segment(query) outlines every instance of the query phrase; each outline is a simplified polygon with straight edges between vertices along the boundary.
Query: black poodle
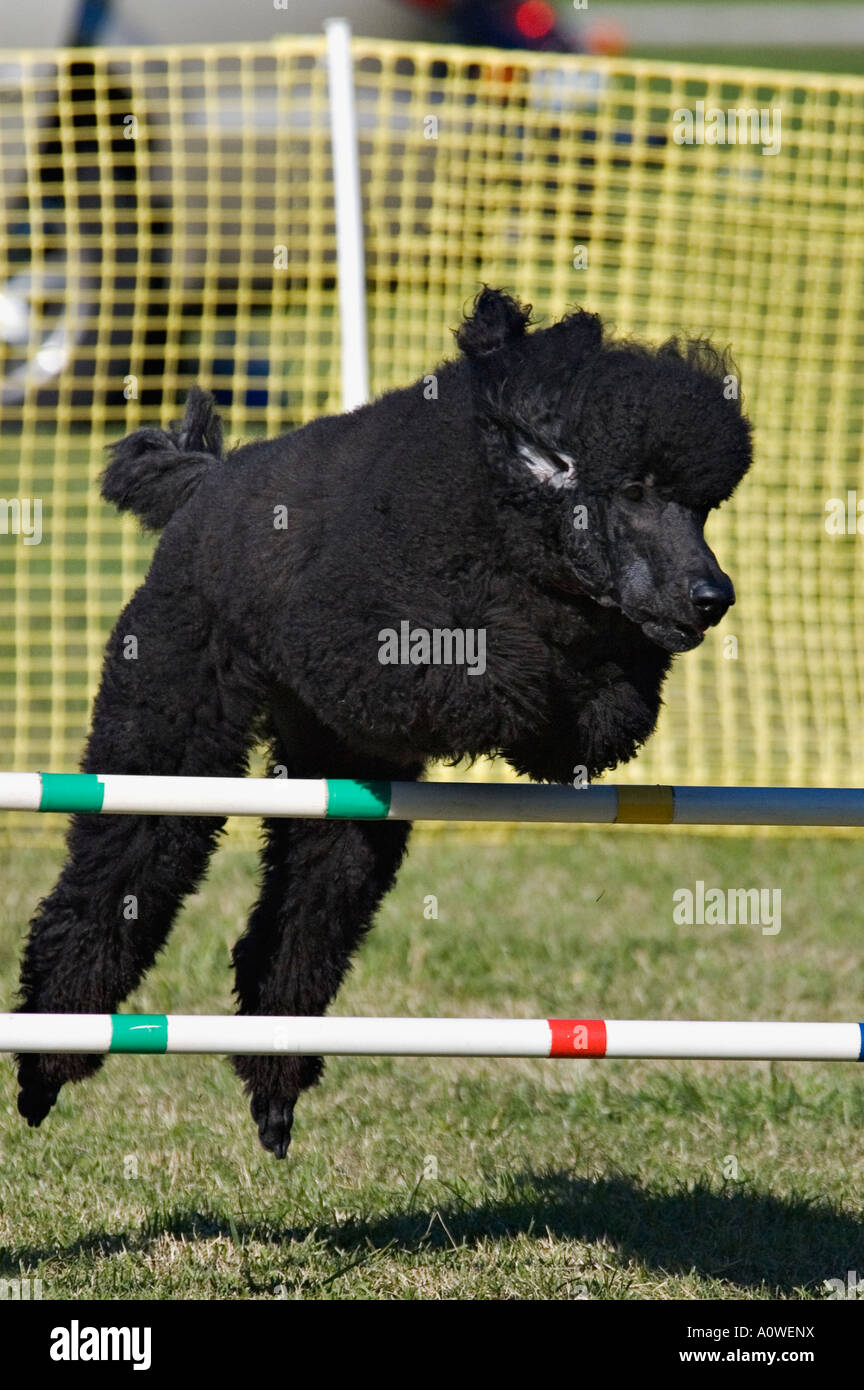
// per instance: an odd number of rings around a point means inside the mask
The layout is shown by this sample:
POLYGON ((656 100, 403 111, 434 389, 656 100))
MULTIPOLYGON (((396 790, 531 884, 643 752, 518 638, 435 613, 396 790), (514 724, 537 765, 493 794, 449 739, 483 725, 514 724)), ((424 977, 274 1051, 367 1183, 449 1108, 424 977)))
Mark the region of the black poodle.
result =
MULTIPOLYGON (((630 759, 654 728, 671 655, 697 646, 735 598, 702 535, 708 513, 731 494, 751 462, 750 432, 729 360, 704 341, 670 341, 658 349, 606 338, 600 319, 583 311, 528 334, 530 309, 487 287, 456 335, 461 354, 431 376, 344 416, 321 418, 290 434, 223 454, 221 428, 208 395, 193 389, 179 430, 141 428, 114 446, 102 496, 163 533, 145 582, 123 612, 111 637, 82 768, 97 773, 243 776, 253 741, 265 736, 282 776, 416 780, 432 760, 499 754, 534 779, 567 783, 630 759), (471 637, 474 660, 435 659, 434 634, 471 637)), ((70 824, 66 867, 33 919, 22 966, 22 1010, 114 1013, 152 963, 185 896, 199 884, 222 825, 214 818, 77 815, 70 824)), ((327 1008, 403 857, 410 828, 404 823, 268 820, 260 897, 234 955, 239 1010, 251 1014, 319 1015, 327 1008)), ((320 1058, 237 1057, 262 1143, 279 1158, 286 1154, 296 1099, 322 1072, 320 1058)), ((33 1126, 42 1122, 63 1084, 95 1072, 101 1056, 20 1056, 20 1111, 33 1126)))

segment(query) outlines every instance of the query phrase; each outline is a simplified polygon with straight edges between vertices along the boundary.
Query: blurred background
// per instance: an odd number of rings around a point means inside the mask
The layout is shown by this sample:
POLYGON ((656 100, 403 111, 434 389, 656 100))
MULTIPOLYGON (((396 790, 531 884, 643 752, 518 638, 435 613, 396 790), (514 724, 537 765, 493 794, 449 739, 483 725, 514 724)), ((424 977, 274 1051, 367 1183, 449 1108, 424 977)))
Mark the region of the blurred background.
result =
MULTIPOLYGON (((732 344, 756 433, 759 464, 734 505, 711 520, 711 537, 742 596, 721 630, 676 668, 658 735, 620 778, 685 782, 827 784, 859 780, 864 757, 864 560, 852 533, 826 534, 826 507, 859 486, 864 426, 864 92, 861 6, 710 3, 551 5, 542 0, 348 0, 340 8, 353 24, 371 383, 376 393, 420 375, 453 350, 452 329, 482 282, 512 290, 548 319, 582 303, 619 328, 656 340, 684 330, 732 344), (745 109, 783 135, 774 151, 763 141, 677 144, 676 111, 745 109)), ((41 501, 40 543, 0 543, 0 732, 7 767, 68 770, 76 766, 107 629, 145 568, 152 543, 98 502, 97 482, 106 443, 143 422, 175 419, 193 381, 213 389, 233 439, 279 432, 341 404, 337 272, 326 58, 322 29, 330 4, 169 0, 45 0, 38 8, 0 3, 0 497, 41 501)), ((13 834, 49 833, 44 823, 10 818, 13 834)))
POLYGON ((318 33, 325 19, 335 14, 347 18, 357 34, 377 37, 600 52, 628 52, 635 56, 665 56, 835 71, 860 72, 864 61, 864 8, 858 0, 829 0, 818 5, 796 0, 620 0, 594 0, 581 6, 571 0, 343 0, 339 5, 313 0, 256 0, 255 4, 232 0, 150 0, 145 8, 133 0, 40 0, 39 6, 24 6, 5 0, 0 5, 0 41, 4 47, 40 47, 82 43, 184 43, 269 39, 285 33, 318 33))

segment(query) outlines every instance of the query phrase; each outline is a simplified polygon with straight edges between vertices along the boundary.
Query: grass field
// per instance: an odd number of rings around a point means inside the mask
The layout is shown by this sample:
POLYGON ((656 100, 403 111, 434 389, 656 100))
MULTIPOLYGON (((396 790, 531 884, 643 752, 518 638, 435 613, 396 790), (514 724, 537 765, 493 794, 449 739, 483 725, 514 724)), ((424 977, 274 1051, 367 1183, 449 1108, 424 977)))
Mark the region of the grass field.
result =
POLYGON ((861 75, 864 71, 864 50, 851 47, 826 47, 809 48, 778 45, 764 46, 675 46, 665 45, 661 47, 635 44, 627 50, 628 56, 651 59, 655 61, 667 60, 710 65, 746 66, 785 69, 806 72, 823 72, 861 75))
MULTIPOLYGON (((823 1281, 864 1267, 862 1204, 864 1078, 855 1065, 341 1059, 330 1062, 322 1085, 298 1106, 293 1149, 281 1165, 262 1151, 233 1073, 221 1058, 110 1058, 97 1080, 67 1091, 41 1131, 29 1131, 16 1114, 11 1061, 0 1061, 0 1278, 40 1277, 44 1298, 528 1299, 824 1298, 823 1281)), ((860 1017, 862 998, 860 903, 864 858, 855 839, 732 838, 579 830, 562 837, 524 830, 499 843, 454 834, 421 835, 336 1007, 341 1013, 843 1019, 860 1017), (710 886, 782 888, 782 931, 769 937, 757 927, 677 926, 672 921, 672 892, 701 878, 710 886), (424 899, 437 895, 439 920, 424 919, 424 899)), ((209 883, 188 906, 160 963, 133 1002, 142 1011, 206 1012, 230 1009, 229 952, 254 893, 254 860, 230 847, 217 856, 209 883)), ((52 882, 60 854, 29 850, 4 859, 0 952, 3 1008, 11 1005, 23 927, 36 899, 52 882)))

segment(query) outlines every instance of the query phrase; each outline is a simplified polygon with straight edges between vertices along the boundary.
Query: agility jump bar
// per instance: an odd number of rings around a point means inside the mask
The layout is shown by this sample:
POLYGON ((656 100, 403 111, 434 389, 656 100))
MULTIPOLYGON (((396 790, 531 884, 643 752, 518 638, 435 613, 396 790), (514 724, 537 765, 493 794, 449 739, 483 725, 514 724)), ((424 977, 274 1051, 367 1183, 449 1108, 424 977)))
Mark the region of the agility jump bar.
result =
POLYGON ((368 820, 727 825, 788 825, 843 827, 864 825, 864 789, 637 785, 576 787, 507 783, 425 783, 318 779, 244 778, 32 773, 0 773, 0 809, 67 813, 101 812, 110 814, 248 816, 368 820))
POLYGON ((848 1022, 738 1022, 557 1019, 359 1018, 327 1017, 34 1014, 0 1014, 0 1052, 37 1053, 157 1053, 247 1055, 415 1056, 758 1060, 864 1060, 864 1024, 848 1022))

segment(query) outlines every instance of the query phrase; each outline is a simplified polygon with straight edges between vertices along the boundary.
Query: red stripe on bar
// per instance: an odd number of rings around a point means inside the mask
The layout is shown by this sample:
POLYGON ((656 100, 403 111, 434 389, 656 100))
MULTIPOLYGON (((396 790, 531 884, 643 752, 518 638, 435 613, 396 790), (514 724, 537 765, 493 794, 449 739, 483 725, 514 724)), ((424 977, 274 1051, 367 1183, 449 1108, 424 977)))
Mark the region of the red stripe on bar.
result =
POLYGON ((549 1057, 602 1057, 606 1056, 607 1038, 605 1020, 547 1019, 552 1037, 549 1057))

